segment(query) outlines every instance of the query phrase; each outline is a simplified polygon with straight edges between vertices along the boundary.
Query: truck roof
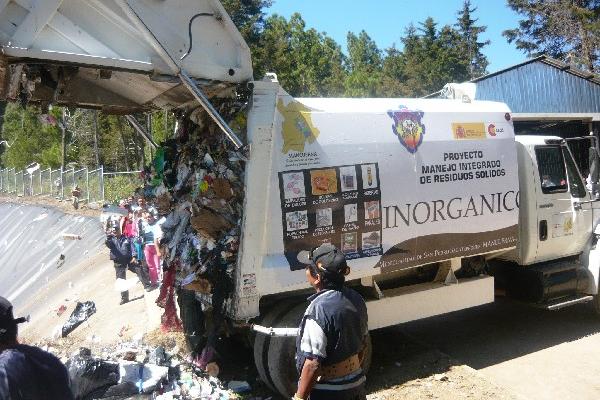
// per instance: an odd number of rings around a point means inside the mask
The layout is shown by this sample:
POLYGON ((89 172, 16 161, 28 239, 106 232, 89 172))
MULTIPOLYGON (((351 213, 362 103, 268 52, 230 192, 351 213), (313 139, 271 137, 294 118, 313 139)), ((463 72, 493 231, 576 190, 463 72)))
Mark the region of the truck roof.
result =
POLYGON ((459 100, 443 99, 388 98, 298 98, 295 100, 316 111, 339 113, 362 113, 385 112, 392 109, 398 109, 400 105, 414 110, 416 109, 428 112, 504 112, 509 114, 510 110, 506 104, 498 102, 486 101, 475 101, 468 103, 459 100))
POLYGON ((516 141, 524 145, 542 145, 547 143, 547 141, 556 141, 561 142, 563 139, 557 136, 551 136, 529 135, 516 135, 515 138, 516 141))

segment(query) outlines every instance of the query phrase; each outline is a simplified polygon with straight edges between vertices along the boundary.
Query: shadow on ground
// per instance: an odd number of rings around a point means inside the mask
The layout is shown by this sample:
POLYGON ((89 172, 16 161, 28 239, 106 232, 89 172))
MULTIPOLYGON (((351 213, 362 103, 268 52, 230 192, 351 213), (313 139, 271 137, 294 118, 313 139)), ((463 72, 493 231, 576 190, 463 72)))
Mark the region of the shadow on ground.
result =
POLYGON ((480 369, 564 343, 574 341, 600 332, 600 316, 596 315, 589 304, 582 304, 557 311, 547 311, 512 301, 501 297, 495 303, 438 317, 408 323, 401 326, 403 332, 415 340, 426 343, 455 358, 475 369, 480 369))

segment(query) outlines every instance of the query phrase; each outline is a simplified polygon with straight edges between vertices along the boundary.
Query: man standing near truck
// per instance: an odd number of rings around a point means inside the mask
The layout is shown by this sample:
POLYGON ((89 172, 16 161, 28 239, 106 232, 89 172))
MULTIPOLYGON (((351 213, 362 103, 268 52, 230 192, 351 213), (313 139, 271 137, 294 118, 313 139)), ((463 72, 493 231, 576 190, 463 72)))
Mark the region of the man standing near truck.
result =
POLYGON ((294 400, 366 400, 364 386, 365 376, 361 367, 362 356, 366 348, 366 342, 368 331, 366 303, 357 292, 344 286, 345 277, 350 271, 343 253, 334 246, 327 243, 309 252, 302 252, 299 259, 307 265, 306 272, 307 280, 317 293, 308 298, 310 303, 301 321, 296 346, 296 362, 300 377, 294 400))

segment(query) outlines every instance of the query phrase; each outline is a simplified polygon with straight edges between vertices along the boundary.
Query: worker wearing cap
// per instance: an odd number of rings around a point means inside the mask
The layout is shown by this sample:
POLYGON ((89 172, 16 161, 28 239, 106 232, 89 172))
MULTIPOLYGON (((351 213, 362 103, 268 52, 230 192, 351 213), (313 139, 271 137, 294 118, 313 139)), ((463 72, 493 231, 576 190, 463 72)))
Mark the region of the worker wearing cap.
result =
POLYGON ((326 400, 359 400, 366 399, 364 388, 365 376, 361 368, 362 355, 365 349, 366 339, 368 331, 366 304, 358 293, 344 286, 345 276, 350 272, 343 253, 331 244, 324 244, 310 252, 302 252, 298 258, 307 265, 306 274, 308 281, 317 293, 308 298, 310 303, 301 321, 296 346, 296 360, 300 378, 294 399, 326 400))
POLYGON ((19 344, 17 339, 18 331, 17 325, 27 320, 23 318, 13 318, 12 304, 6 299, 0 296, 0 400, 73 400, 73 395, 69 387, 69 378, 66 368, 55 356, 36 347, 19 344))

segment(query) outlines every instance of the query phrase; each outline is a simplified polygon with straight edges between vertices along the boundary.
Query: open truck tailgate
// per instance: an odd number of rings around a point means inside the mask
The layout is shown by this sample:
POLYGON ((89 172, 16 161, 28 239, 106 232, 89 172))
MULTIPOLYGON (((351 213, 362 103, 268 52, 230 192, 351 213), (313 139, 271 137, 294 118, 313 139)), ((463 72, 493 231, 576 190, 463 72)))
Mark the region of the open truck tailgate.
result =
POLYGON ((253 76, 249 48, 218 0, 0 0, 0 43, 3 51, 0 68, 0 98, 25 102, 50 103, 102 109, 107 112, 128 113, 156 108, 174 108, 194 98, 181 84, 177 76, 182 69, 199 84, 209 97, 232 85, 250 80, 253 76))

